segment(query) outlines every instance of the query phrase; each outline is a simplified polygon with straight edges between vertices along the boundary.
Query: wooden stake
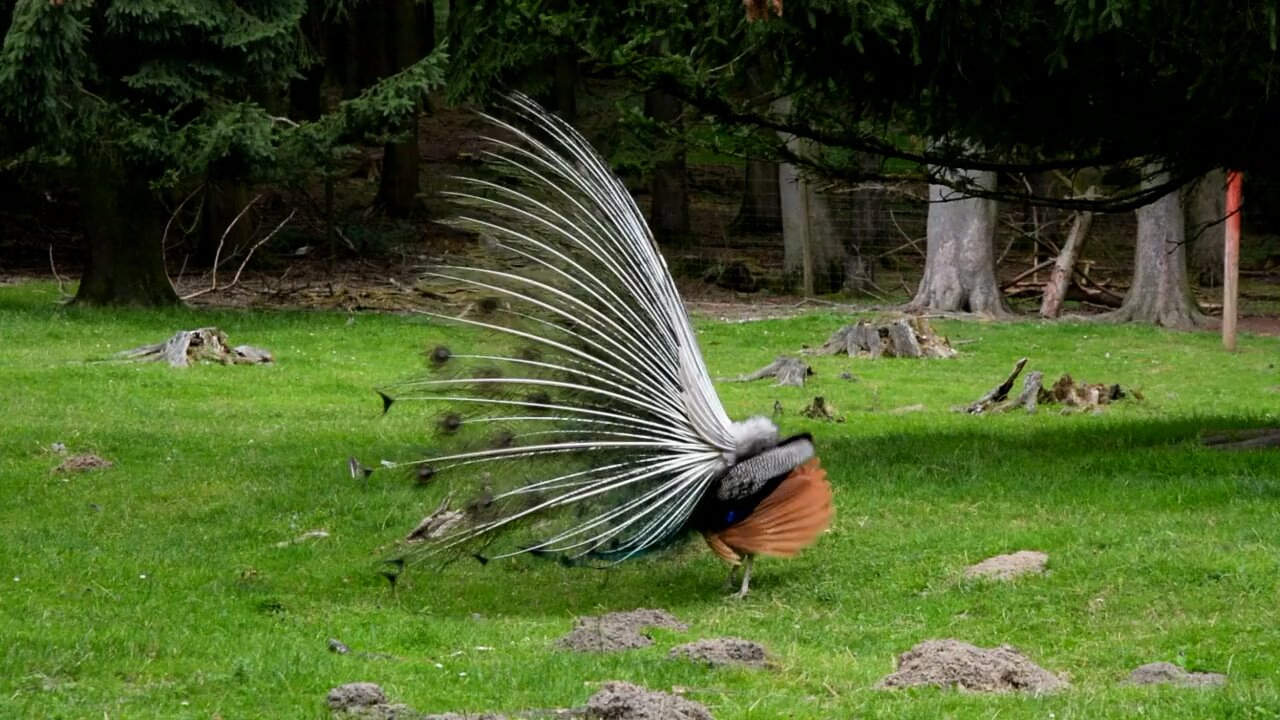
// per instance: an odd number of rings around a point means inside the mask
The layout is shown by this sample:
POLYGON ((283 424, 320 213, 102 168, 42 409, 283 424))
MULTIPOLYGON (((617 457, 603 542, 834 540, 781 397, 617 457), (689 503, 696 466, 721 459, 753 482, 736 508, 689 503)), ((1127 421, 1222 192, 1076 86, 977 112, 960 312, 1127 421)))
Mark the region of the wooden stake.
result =
POLYGON ((1237 350, 1238 284, 1239 268, 1240 210, 1242 202, 1242 174, 1238 171, 1228 171, 1226 189, 1226 219, 1224 261, 1222 330, 1224 348, 1231 353, 1237 350))

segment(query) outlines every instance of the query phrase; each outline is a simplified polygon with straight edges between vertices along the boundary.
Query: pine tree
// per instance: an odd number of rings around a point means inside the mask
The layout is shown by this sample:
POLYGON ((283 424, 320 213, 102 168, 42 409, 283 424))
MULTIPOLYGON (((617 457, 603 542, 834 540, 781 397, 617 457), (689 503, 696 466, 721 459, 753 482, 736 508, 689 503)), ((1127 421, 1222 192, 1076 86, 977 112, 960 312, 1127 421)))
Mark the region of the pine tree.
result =
POLYGON ((89 244, 85 270, 76 299, 77 303, 154 305, 178 302, 164 265, 161 192, 207 179, 268 180, 309 171, 351 142, 390 138, 416 114, 426 93, 442 82, 443 48, 314 120, 297 124, 277 115, 291 83, 319 59, 301 31, 308 0, 18 0, 0 50, 0 143, 12 162, 62 172, 79 186, 89 244))

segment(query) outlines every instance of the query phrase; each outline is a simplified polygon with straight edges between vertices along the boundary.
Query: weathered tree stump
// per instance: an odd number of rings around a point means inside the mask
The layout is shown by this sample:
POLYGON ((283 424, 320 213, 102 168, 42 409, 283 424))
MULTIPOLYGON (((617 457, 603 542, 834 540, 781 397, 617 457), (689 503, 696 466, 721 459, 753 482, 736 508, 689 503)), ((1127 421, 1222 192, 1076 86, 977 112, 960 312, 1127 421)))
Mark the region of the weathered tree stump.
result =
POLYGON ((721 381, 732 382, 748 382, 770 377, 776 377, 777 381, 774 386, 790 386, 803 387, 806 377, 815 374, 811 367, 797 359, 785 356, 779 356, 770 364, 754 372, 734 378, 722 378, 721 381))
POLYGON ((269 364, 275 361, 272 354, 265 349, 244 345, 228 348, 226 333, 215 327, 208 327, 192 330, 180 331, 162 343, 150 344, 115 354, 118 359, 141 362, 166 362, 173 367, 187 367, 193 363, 205 360, 227 365, 234 364, 269 364))
POLYGON ((801 415, 809 418, 827 421, 844 422, 844 416, 838 414, 837 409, 831 405, 821 396, 816 396, 808 407, 801 411, 801 415))
POLYGON ((884 325, 874 325, 864 320, 840 328, 820 347, 812 352, 823 355, 845 353, 852 357, 864 356, 874 359, 881 357, 922 358, 950 358, 957 354, 946 338, 938 337, 926 319, 918 316, 896 320, 884 325))

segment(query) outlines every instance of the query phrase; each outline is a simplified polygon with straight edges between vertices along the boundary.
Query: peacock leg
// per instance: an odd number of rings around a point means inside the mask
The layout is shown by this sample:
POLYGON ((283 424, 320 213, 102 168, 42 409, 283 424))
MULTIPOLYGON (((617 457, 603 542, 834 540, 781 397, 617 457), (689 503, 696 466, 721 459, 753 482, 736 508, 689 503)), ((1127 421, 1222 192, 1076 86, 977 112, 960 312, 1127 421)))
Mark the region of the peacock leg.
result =
POLYGON ((744 559, 744 566, 743 576, 740 589, 735 595, 736 598, 741 599, 745 598, 748 593, 750 576, 754 558, 755 555, 747 554, 744 559))
POLYGON ((726 592, 733 589, 737 583, 737 575, 740 565, 730 565, 730 572, 723 587, 726 592))

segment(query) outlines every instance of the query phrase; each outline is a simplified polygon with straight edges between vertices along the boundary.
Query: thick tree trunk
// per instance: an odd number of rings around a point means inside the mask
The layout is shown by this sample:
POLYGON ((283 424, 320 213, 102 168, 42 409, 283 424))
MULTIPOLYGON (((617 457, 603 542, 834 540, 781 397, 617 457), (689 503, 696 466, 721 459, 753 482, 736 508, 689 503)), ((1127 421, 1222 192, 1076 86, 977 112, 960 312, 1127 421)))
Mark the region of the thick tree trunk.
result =
POLYGON ((87 305, 159 306, 176 304, 180 301, 166 273, 163 240, 163 225, 160 206, 146 180, 141 174, 123 167, 109 158, 82 158, 78 168, 81 201, 89 247, 86 266, 74 302, 87 305))
POLYGON ((1221 286, 1224 266, 1225 226, 1225 173, 1220 169, 1207 174, 1187 189, 1185 213, 1187 238, 1190 246, 1190 265, 1201 287, 1216 287, 1221 286))
MULTIPOLYGON (((407 134, 401 141, 387 144, 384 148, 384 157, 378 196, 379 201, 389 214, 402 217, 409 216, 415 210, 420 189, 420 154, 418 140, 418 125, 416 116, 404 130, 407 134)), ((385 16, 386 24, 380 29, 386 38, 385 55, 381 71, 377 72, 377 80, 407 68, 422 57, 423 36, 434 37, 434 27, 419 28, 419 12, 414 0, 388 0, 385 16)))
MULTIPOLYGON (((847 233, 841 232, 834 221, 829 197, 818 192, 813 182, 807 180, 798 168, 790 164, 780 164, 779 169, 779 185, 782 214, 784 254, 784 276, 794 281, 799 279, 806 295, 838 292, 844 287, 846 267, 845 244, 847 233)), ((791 138, 787 143, 793 152, 800 154, 812 152, 809 142, 791 138)))
MULTIPOLYGON (((916 296, 908 306, 913 309, 952 312, 969 312, 993 316, 1002 316, 1010 314, 996 278, 994 242, 997 214, 997 203, 988 199, 959 196, 958 192, 944 185, 929 185, 926 266, 916 296)), ((991 172, 968 172, 965 176, 983 188, 994 188, 997 176, 991 172)))
MULTIPOLYGON (((665 151, 655 164, 652 174, 650 224, 656 240, 662 245, 685 246, 690 240, 690 217, 686 159, 683 146, 679 144, 665 151)), ((645 112, 648 118, 663 124, 676 127, 678 132, 682 120, 683 107, 677 98, 658 90, 649 90, 645 96, 645 112)))
MULTIPOLYGON (((1207 324, 1207 319, 1201 312, 1192 294, 1188 279, 1185 246, 1184 217, 1180 191, 1175 191, 1137 211, 1136 259, 1133 281, 1122 306, 1104 317, 1110 321, 1150 323, 1174 329, 1191 329, 1207 324)), ((1164 180, 1152 180, 1153 185, 1164 180)))

